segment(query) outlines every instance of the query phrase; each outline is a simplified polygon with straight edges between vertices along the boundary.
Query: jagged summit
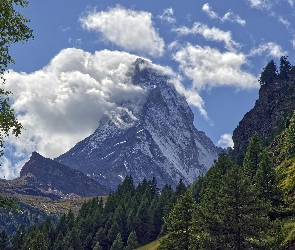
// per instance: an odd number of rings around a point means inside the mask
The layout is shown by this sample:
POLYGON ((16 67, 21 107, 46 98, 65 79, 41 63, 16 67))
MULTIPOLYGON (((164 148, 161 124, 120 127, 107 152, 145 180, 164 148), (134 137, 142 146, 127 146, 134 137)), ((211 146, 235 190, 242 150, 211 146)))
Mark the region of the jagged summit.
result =
POLYGON ((126 79, 126 84, 132 84, 140 87, 143 91, 141 96, 132 100, 127 100, 118 107, 116 111, 107 114, 101 121, 96 131, 87 138, 77 144, 70 150, 56 159, 59 162, 88 174, 101 183, 111 188, 115 188, 128 175, 132 176, 136 184, 144 178, 150 179, 155 177, 160 187, 166 184, 176 185, 180 178, 187 184, 191 184, 199 175, 203 175, 212 165, 218 154, 219 150, 203 132, 199 132, 193 125, 194 116, 186 101, 185 97, 179 94, 170 82, 168 77, 158 70, 150 63, 138 58, 131 66, 126 79))

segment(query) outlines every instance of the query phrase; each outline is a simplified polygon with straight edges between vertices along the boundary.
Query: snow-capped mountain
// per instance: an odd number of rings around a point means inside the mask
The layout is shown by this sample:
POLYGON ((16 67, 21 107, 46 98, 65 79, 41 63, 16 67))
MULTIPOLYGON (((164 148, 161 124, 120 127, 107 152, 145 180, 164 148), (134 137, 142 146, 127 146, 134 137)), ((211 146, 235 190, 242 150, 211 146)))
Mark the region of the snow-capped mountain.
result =
POLYGON ((150 63, 139 58, 131 66, 127 77, 126 86, 132 84, 142 88, 142 96, 127 100, 114 111, 106 115, 95 132, 87 138, 77 144, 67 152, 55 160, 86 173, 107 187, 114 188, 123 181, 126 175, 131 175, 136 185, 144 178, 149 179, 155 177, 160 187, 166 184, 174 186, 182 179, 186 184, 190 184, 210 168, 220 151, 204 133, 197 130, 193 124, 194 116, 186 101, 185 97, 178 93, 168 77, 158 70, 150 63))

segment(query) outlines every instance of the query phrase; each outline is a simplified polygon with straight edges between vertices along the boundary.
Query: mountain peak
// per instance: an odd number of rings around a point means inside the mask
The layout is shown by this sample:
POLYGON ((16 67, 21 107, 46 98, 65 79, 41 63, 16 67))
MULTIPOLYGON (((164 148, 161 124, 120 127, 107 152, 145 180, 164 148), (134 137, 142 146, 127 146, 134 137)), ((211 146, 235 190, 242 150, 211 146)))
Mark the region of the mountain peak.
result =
POLYGON ((56 159, 57 161, 88 174, 110 188, 115 188, 128 174, 133 177, 135 184, 141 182, 143 178, 151 179, 155 177, 160 187, 170 183, 174 187, 182 178, 186 184, 191 184, 199 175, 203 175, 210 168, 217 157, 219 151, 205 134, 197 130, 193 124, 193 112, 189 107, 184 96, 178 93, 168 77, 153 67, 152 63, 138 58, 131 66, 127 75, 126 83, 141 87, 145 94, 135 101, 126 101, 115 111, 110 112, 103 120, 95 132, 87 138, 77 144, 70 150, 56 159))

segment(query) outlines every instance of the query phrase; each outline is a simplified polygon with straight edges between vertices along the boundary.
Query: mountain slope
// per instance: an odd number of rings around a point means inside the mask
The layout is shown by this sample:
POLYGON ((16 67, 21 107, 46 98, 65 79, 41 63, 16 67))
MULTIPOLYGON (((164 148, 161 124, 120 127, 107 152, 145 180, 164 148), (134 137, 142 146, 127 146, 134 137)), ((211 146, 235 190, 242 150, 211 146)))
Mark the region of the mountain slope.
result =
POLYGON ((31 195, 48 197, 52 199, 68 198, 78 196, 86 196, 107 195, 109 190, 91 178, 88 177, 81 172, 59 163, 53 160, 46 158, 35 152, 33 152, 29 161, 25 164, 21 170, 19 178, 1 183, 6 187, 0 186, 1 189, 5 189, 5 193, 9 193, 14 194, 14 193, 31 195))
POLYGON ((252 136, 256 132, 259 134, 260 138, 269 143, 274 137, 277 132, 280 132, 280 127, 284 128, 284 122, 287 117, 291 117, 293 112, 295 109, 295 77, 293 76, 285 80, 280 79, 277 77, 272 82, 262 85, 259 91, 259 97, 254 106, 250 111, 246 113, 233 133, 234 150, 233 154, 235 158, 244 152, 252 136))
POLYGON ((150 179, 155 176, 160 187, 166 184, 176 185, 180 178, 187 184, 191 184, 199 175, 203 175, 212 165, 217 156, 220 149, 215 147, 211 141, 204 133, 197 130, 193 124, 193 114, 184 97, 178 93, 168 77, 154 68, 152 64, 138 58, 130 68, 125 85, 132 84, 140 87, 143 91, 142 97, 131 100, 127 100, 118 107, 116 111, 106 115, 95 132, 87 138, 77 144, 70 150, 56 159, 59 162, 88 174, 110 188, 114 188, 121 183, 125 175, 131 175, 137 185, 144 178, 150 179))

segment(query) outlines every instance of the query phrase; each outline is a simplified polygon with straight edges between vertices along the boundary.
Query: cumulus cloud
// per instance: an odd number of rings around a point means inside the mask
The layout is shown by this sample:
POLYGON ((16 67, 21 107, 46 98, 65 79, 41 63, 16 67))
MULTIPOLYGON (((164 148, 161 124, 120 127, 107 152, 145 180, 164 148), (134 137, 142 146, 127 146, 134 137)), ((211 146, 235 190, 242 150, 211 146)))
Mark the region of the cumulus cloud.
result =
POLYGON ((176 19, 172 16, 174 16, 174 12, 172 8, 168 8, 164 10, 162 14, 157 16, 157 18, 159 18, 163 23, 163 21, 169 23, 175 23, 176 21, 176 19))
POLYGON ((79 19, 83 28, 89 31, 95 31, 101 33, 104 39, 117 45, 127 51, 137 52, 156 57, 162 56, 164 52, 164 42, 153 25, 151 13, 140 11, 128 10, 119 6, 114 8, 111 8, 107 11, 99 11, 101 12, 92 11, 79 19))
MULTIPOLYGON (((49 64, 41 70, 28 74, 11 71, 5 76, 7 80, 6 88, 13 92, 12 101, 18 119, 23 125, 25 129, 18 140, 11 136, 6 144, 6 150, 14 151, 10 158, 26 159, 31 152, 35 150, 47 157, 53 158, 67 151, 79 141, 90 135, 98 126, 100 119, 106 112, 114 110, 125 100, 134 100, 144 94, 144 90, 139 87, 126 82, 126 74, 131 63, 135 61, 137 56, 122 52, 105 50, 91 54, 82 50, 73 48, 63 50, 51 60, 49 64)), ((11 170, 9 177, 7 171, 14 163, 3 158, 3 163, 1 168, 0 175, 6 173, 6 178, 13 177, 19 170, 11 170)), ((22 166, 17 164, 16 168, 22 166)))
POLYGON ((267 54, 265 55, 270 56, 274 57, 279 58, 283 55, 286 54, 286 51, 283 51, 282 47, 279 45, 273 42, 266 42, 268 43, 263 43, 258 46, 257 48, 253 48, 249 53, 249 56, 253 56, 267 54))
MULTIPOLYGON (((132 63, 139 57, 125 52, 104 50, 92 54, 76 48, 63 49, 47 66, 30 74, 11 71, 5 75, 7 80, 6 88, 13 92, 11 98, 17 118, 25 128, 19 138, 11 137, 7 138, 5 152, 5 156, 1 157, 0 178, 12 179, 18 176, 21 168, 28 159, 32 151, 36 151, 47 157, 54 158, 67 151, 77 143, 93 133, 98 126, 101 119, 104 115, 117 113, 123 103, 130 101, 135 104, 142 99, 146 92, 142 87, 132 85, 126 75, 132 63)), ((196 92, 185 89, 181 82, 182 78, 170 68, 150 63, 153 68, 170 77, 172 83, 180 93, 187 97, 189 103, 199 108, 202 114, 206 116, 203 99, 196 92)))
POLYGON ((239 15, 235 14, 230 10, 225 14, 223 16, 219 16, 217 13, 212 10, 211 6, 207 3, 203 5, 202 10, 212 19, 218 19, 222 22, 229 21, 235 23, 237 23, 243 26, 246 24, 246 21, 242 19, 241 18, 239 15))
POLYGON ((227 148, 229 147, 233 148, 234 146, 233 140, 232 139, 232 135, 230 134, 223 134, 225 135, 221 135, 221 137, 217 143, 218 146, 223 148, 227 148))
POLYGON ((198 92, 192 88, 191 89, 187 89, 182 85, 181 81, 181 77, 179 76, 180 80, 176 77, 172 78, 171 81, 172 83, 175 87, 178 92, 185 96, 186 99, 189 105, 196 107, 199 111, 202 116, 207 120, 210 120, 204 106, 205 106, 205 102, 204 101, 198 92))
POLYGON ((223 42, 224 43, 226 48, 230 50, 234 50, 240 46, 239 44, 232 39, 231 32, 227 31, 224 31, 214 27, 210 28, 206 25, 198 22, 194 23, 194 24, 192 28, 190 28, 183 26, 179 28, 175 28, 172 30, 176 32, 180 35, 185 35, 194 34, 203 36, 206 40, 219 42, 223 42))
POLYGON ((221 86, 234 86, 241 89, 250 89, 259 87, 256 77, 249 73, 241 69, 243 65, 247 64, 247 59, 245 55, 240 53, 228 52, 223 53, 216 49, 208 47, 194 46, 188 43, 187 45, 174 54, 174 58, 179 64, 180 70, 189 78, 193 81, 193 86, 198 92, 203 89, 221 86))

